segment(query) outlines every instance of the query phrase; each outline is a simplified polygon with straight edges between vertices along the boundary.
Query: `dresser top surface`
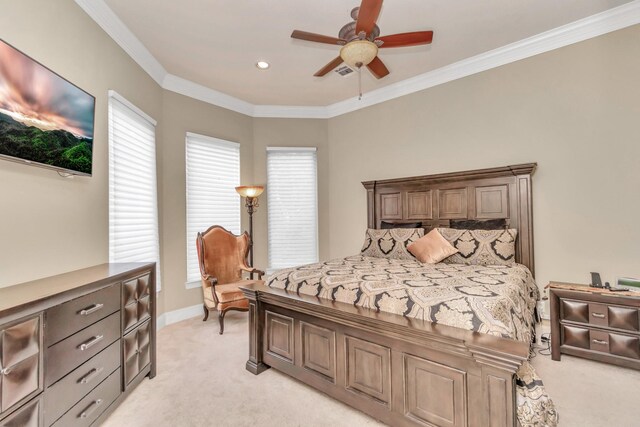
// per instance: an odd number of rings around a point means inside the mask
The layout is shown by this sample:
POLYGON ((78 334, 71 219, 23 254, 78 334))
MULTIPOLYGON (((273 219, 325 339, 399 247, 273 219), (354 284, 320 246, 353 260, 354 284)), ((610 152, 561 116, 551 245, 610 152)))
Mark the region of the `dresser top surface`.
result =
POLYGON ((2 288, 0 288, 0 316, 21 307, 40 302, 58 295, 64 295, 89 285, 99 286, 114 281, 126 276, 152 267, 154 263, 106 263, 74 271, 2 288))
POLYGON ((636 291, 632 290, 628 291, 622 291, 612 292, 606 289, 602 288, 597 288, 584 284, 579 284, 560 282, 550 282, 548 287, 552 289, 557 289, 568 290, 593 294, 606 295, 604 296, 612 297, 625 298, 640 299, 640 291, 636 291))

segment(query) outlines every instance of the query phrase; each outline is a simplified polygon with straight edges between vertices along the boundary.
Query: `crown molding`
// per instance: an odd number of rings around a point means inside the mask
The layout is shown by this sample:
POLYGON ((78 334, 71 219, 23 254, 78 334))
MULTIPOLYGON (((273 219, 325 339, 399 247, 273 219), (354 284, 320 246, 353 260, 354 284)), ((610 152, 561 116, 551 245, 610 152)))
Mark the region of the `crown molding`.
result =
POLYGON ((324 106, 293 106, 271 105, 254 105, 253 117, 266 118, 297 118, 326 119, 330 118, 328 114, 328 107, 324 106))
POLYGON ((140 41, 118 17, 103 0, 75 0, 78 5, 147 73, 161 86, 167 72, 160 63, 146 48, 140 41))
POLYGON ((360 102, 356 97, 327 106, 329 119, 344 114, 455 80, 560 48, 640 23, 640 0, 635 0, 629 3, 548 31, 440 68, 381 88, 364 94, 360 102))
POLYGON ((635 0, 626 4, 531 37, 401 81, 364 94, 360 101, 356 97, 325 106, 301 106, 255 105, 224 93, 168 73, 165 69, 107 5, 103 0, 75 0, 78 5, 135 61, 163 88, 220 107, 253 117, 274 118, 304 118, 327 119, 345 114, 468 76, 579 42, 640 23, 640 0, 635 0))
POLYGON ((254 105, 242 100, 221 92, 214 90, 191 81, 168 73, 164 78, 161 86, 165 89, 174 92, 214 105, 240 113, 253 117, 254 109, 254 105))

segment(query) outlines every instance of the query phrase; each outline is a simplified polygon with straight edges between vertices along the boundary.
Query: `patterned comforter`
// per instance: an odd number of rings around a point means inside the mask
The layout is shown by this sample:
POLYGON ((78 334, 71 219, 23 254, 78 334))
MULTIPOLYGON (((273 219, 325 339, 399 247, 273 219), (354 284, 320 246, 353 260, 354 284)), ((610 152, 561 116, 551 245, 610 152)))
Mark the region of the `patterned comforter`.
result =
MULTIPOLYGON (((267 285, 272 287, 397 314, 530 343, 534 333, 534 309, 539 296, 539 291, 528 269, 521 264, 505 265, 422 264, 418 261, 368 257, 358 255, 279 271, 268 278, 267 285)), ((516 375, 518 412, 518 420, 523 427, 536 426, 555 426, 558 422, 554 405, 546 394, 542 383, 530 364, 526 362, 516 375)))

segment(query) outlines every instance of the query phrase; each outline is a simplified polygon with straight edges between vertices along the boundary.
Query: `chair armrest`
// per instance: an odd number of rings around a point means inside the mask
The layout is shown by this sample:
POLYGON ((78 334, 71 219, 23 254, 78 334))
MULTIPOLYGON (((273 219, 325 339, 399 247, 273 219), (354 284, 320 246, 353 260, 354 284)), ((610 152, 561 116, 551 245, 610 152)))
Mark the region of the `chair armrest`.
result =
POLYGON ((245 271, 250 273, 250 277, 253 281, 253 275, 256 274, 258 275, 258 280, 261 280, 265 273, 264 271, 257 269, 253 267, 243 266, 241 266, 241 270, 245 271))
MULTIPOLYGON (((211 285, 211 291, 213 300, 216 305, 219 303, 215 290, 215 287, 218 283, 218 278, 214 277, 207 274, 202 276, 204 280, 208 281, 211 285)), ((205 291, 205 289, 202 290, 205 291)))
POLYGON ((203 275, 204 280, 205 280, 211 283, 212 288, 213 287, 218 284, 218 279, 215 277, 209 275, 205 275, 204 277, 203 275))

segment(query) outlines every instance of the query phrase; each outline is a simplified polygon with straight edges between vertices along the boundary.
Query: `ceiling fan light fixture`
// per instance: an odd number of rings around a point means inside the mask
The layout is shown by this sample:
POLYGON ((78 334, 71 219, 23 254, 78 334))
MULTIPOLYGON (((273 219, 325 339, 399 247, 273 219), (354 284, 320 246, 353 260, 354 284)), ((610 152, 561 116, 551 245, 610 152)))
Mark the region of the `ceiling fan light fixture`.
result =
POLYGON ((343 46, 340 51, 340 56, 347 65, 357 68, 368 65, 377 56, 378 50, 378 46, 374 43, 368 40, 354 40, 343 46))

